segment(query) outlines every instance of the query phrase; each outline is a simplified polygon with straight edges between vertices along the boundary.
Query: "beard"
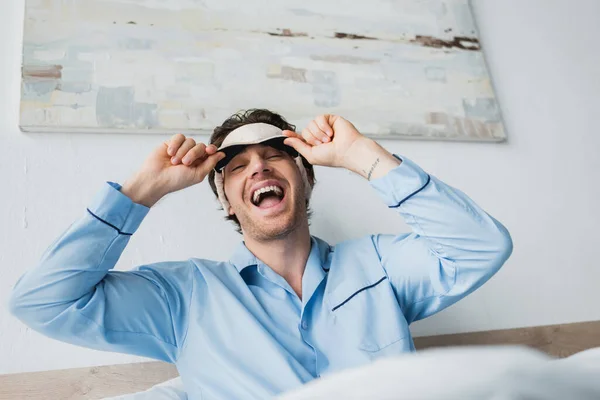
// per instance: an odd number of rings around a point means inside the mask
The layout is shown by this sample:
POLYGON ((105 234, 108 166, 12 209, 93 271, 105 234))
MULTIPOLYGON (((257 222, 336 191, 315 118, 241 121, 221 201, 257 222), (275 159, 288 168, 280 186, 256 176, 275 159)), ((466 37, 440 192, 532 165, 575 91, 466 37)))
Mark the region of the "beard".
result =
POLYGON ((278 215, 272 217, 260 219, 255 215, 251 215, 251 211, 244 207, 236 207, 232 206, 240 224, 244 235, 247 235, 257 241, 269 241, 283 238, 293 231, 308 219, 307 212, 307 204, 302 187, 297 187, 293 189, 291 208, 287 209, 278 215))

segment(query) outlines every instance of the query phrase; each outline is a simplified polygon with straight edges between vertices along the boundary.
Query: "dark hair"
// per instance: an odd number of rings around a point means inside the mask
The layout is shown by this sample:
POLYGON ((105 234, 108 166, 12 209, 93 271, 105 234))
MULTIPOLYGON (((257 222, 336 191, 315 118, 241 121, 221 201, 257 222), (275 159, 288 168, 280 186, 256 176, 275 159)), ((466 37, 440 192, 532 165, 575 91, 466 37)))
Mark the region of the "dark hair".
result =
MULTIPOLYGON (((210 144, 214 144, 217 148, 221 146, 226 137, 234 130, 244 125, 256 123, 266 123, 277 127, 283 130, 290 130, 295 131, 296 127, 286 121, 284 117, 274 112, 264 109, 248 109, 250 110, 240 111, 232 115, 219 126, 215 128, 210 139, 210 144)), ((309 179, 314 187, 315 179, 314 170, 312 165, 305 158, 301 156, 304 165, 309 179)), ((215 173, 214 169, 209 172, 209 183, 214 194, 218 197, 216 186, 214 181, 215 173)), ((226 219, 234 222, 237 226, 237 231, 242 234, 240 222, 235 215, 227 215, 226 219)), ((310 211, 308 210, 309 200, 307 199, 306 203, 308 216, 310 217, 310 211)))

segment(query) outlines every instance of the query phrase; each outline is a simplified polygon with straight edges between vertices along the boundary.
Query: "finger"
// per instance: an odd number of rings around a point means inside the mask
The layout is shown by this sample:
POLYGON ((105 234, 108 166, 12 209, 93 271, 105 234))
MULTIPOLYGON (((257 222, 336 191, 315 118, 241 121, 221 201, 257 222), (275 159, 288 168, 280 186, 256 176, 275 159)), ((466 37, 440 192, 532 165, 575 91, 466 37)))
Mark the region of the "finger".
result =
POLYGON ((330 140, 328 135, 323 131, 320 128, 317 124, 315 120, 314 120, 309 123, 309 124, 308 128, 316 139, 324 143, 329 141, 330 140))
POLYGON ((322 142, 316 138, 314 136, 308 128, 305 128, 302 132, 302 137, 304 141, 314 146, 322 144, 322 142))
MULTIPOLYGON (((305 142, 305 141, 302 134, 292 131, 286 130, 288 131, 283 131, 283 134, 288 137, 291 138, 295 138, 303 142, 305 142)), ((284 143, 285 145, 285 141, 284 139, 284 143)), ((311 146, 314 144, 310 144, 311 146)))
POLYGON ((191 138, 187 138, 179 148, 177 151, 177 153, 173 156, 171 160, 174 165, 178 164, 180 161, 190 149, 194 147, 196 144, 195 140, 191 138))
POLYGON ((199 182, 203 181, 208 174, 209 174, 211 170, 215 168, 217 163, 225 157, 225 153, 219 152, 214 154, 210 155, 202 162, 198 164, 195 168, 198 183, 199 182))
POLYGON ((197 143, 194 147, 189 150, 182 159, 182 163, 186 165, 191 165, 194 161, 198 160, 202 160, 208 156, 206 151, 207 147, 204 143, 197 143))
MULTIPOLYGON (((283 133, 286 136, 291 139, 296 139, 306 144, 307 143, 301 134, 298 133, 293 131, 288 130, 284 130, 283 133)), ((287 143, 285 138, 284 142, 287 146, 292 147, 294 147, 288 144, 287 143)), ((307 144, 312 147, 315 144, 307 144)), ((293 142, 288 142, 291 143, 293 142)))
POLYGON ((167 153, 170 157, 171 156, 175 155, 179 149, 179 147, 183 144, 186 139, 186 138, 183 134, 179 133, 171 137, 171 138, 167 143, 168 147, 167 148, 167 153))
MULTIPOLYGON (((314 146, 314 144, 310 143, 309 143, 305 140, 303 135, 297 132, 291 131, 283 131, 285 136, 286 136, 291 139, 297 139, 301 141, 303 143, 308 143, 309 146, 314 146)), ((314 139, 312 135, 308 134, 308 138, 309 137, 314 139)), ((285 139, 283 142, 284 142, 285 145, 285 139)))
POLYGON ((293 131, 289 130, 283 130, 282 132, 284 136, 295 138, 302 138, 302 135, 293 131))
POLYGON ((333 135, 333 130, 328 121, 325 115, 319 115, 315 120, 316 123, 321 130, 321 131, 325 132, 326 135, 331 138, 333 135))
POLYGON ((303 140, 299 138, 295 137, 296 138, 288 138, 284 140, 284 144, 289 146, 293 148, 311 163, 312 157, 312 146, 303 140))
POLYGON ((211 155, 216 153, 218 149, 215 144, 211 144, 207 145, 205 150, 207 154, 211 155))

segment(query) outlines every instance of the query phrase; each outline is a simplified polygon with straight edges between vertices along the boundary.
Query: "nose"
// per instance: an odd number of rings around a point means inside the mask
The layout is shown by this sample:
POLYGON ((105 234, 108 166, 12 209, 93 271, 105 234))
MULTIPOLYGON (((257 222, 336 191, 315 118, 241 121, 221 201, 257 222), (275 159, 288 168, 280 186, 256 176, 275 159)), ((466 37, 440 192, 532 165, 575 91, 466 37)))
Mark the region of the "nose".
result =
POLYGON ((263 157, 257 155, 251 159, 250 168, 251 175, 253 178, 257 176, 258 175, 267 173, 271 172, 271 168, 263 157))

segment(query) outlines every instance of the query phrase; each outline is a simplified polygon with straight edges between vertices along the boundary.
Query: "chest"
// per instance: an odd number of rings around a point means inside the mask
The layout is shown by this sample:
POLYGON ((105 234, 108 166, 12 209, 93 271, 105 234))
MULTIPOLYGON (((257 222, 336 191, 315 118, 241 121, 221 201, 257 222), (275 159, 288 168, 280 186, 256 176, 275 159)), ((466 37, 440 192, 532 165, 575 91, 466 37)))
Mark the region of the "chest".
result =
POLYGON ((277 376, 279 380, 302 383, 317 377, 346 368, 362 365, 380 357, 411 351, 413 347, 407 323, 399 307, 390 284, 384 274, 373 282, 361 280, 348 281, 331 291, 328 285, 329 276, 319 285, 308 303, 303 306, 301 301, 282 289, 266 290, 241 284, 234 287, 218 282, 208 285, 204 293, 195 293, 190 310, 190 322, 181 360, 192 360, 208 378, 220 373, 237 374, 246 374, 248 370, 259 371, 266 376, 277 376))

